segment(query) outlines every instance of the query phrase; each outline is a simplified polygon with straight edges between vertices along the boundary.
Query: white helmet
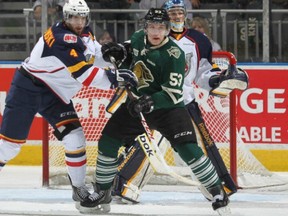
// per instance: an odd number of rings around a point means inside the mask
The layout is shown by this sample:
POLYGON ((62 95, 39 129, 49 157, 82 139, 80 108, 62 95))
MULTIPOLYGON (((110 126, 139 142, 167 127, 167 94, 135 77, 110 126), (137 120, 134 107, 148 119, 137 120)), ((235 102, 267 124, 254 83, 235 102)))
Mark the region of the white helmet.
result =
POLYGON ((69 0, 64 4, 63 9, 63 14, 64 20, 66 20, 70 18, 72 16, 78 16, 87 17, 87 25, 88 25, 90 18, 90 10, 87 4, 84 0, 69 0))

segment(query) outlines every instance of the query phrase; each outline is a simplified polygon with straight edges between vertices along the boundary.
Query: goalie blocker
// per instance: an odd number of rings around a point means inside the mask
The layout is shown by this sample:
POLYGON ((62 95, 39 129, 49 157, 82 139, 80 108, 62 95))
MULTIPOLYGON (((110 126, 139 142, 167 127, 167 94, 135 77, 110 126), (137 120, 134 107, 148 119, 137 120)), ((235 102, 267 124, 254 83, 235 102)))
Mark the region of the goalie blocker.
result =
MULTIPOLYGON (((127 151, 121 158, 119 167, 118 168, 118 172, 115 178, 113 188, 113 195, 121 198, 123 202, 134 203, 138 203, 140 200, 140 194, 142 189, 149 180, 153 176, 154 172, 147 159, 138 141, 136 141, 127 151)), ((191 116, 194 125, 200 137, 199 143, 202 143, 205 154, 208 156, 215 167, 218 174, 223 183, 225 191, 229 196, 237 192, 237 187, 234 182, 230 175, 216 146, 211 136, 210 136, 203 120, 200 113, 201 112, 199 108, 197 103, 193 101, 186 106, 191 116)), ((158 143, 159 147, 163 153, 165 148, 166 150, 167 145, 160 139, 158 143)), ((207 195, 203 194, 207 200, 207 195)))

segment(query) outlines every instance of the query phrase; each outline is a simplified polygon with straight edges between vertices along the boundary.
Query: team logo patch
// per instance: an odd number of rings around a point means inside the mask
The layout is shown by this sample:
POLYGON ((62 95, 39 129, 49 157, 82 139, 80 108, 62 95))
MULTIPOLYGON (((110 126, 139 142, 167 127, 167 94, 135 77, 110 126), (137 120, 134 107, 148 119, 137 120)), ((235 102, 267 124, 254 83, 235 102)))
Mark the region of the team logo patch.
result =
POLYGON ((185 68, 185 78, 187 76, 191 68, 191 58, 193 57, 193 53, 191 51, 190 53, 186 53, 185 58, 186 65, 185 68))
POLYGON ((137 88, 138 90, 144 87, 148 87, 149 85, 148 81, 149 82, 153 82, 154 80, 154 78, 151 72, 144 63, 143 61, 137 61, 134 66, 133 71, 136 75, 138 79, 138 86, 137 88))
POLYGON ((64 41, 68 43, 77 43, 77 36, 72 34, 65 34, 64 37, 64 41))
POLYGON ((173 46, 167 50, 167 51, 171 57, 172 56, 173 56, 177 59, 180 57, 181 53, 180 49, 177 47, 173 46))

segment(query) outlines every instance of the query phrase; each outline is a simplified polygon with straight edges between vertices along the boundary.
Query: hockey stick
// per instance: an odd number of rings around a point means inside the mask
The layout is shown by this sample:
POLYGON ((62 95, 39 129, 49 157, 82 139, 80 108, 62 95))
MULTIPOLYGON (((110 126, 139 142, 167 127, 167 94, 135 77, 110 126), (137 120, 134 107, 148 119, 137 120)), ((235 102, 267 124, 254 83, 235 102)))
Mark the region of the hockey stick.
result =
POLYGON ((188 110, 192 118, 192 122, 195 128, 198 128, 199 135, 205 150, 206 154, 209 158, 214 166, 220 179, 224 182, 224 188, 226 192, 229 196, 237 192, 237 187, 231 176, 228 171, 224 162, 222 158, 214 141, 210 135, 202 117, 201 116, 201 111, 193 102, 188 105, 189 109, 188 110))
MULTIPOLYGON (((194 181, 191 179, 185 178, 182 176, 174 172, 167 164, 158 146, 155 142, 152 131, 150 129, 142 112, 139 113, 140 120, 146 133, 143 134, 137 137, 138 140, 151 165, 154 171, 160 174, 167 175, 168 175, 180 181, 189 185, 195 186, 199 186, 201 185, 198 181, 194 181)), ((131 100, 135 100, 135 98, 131 92, 130 87, 131 86, 126 86, 126 90, 128 94, 128 96, 131 100)), ((112 64, 113 64, 115 68, 117 74, 117 67, 115 63, 115 59, 111 56, 110 55, 110 60, 112 64)))

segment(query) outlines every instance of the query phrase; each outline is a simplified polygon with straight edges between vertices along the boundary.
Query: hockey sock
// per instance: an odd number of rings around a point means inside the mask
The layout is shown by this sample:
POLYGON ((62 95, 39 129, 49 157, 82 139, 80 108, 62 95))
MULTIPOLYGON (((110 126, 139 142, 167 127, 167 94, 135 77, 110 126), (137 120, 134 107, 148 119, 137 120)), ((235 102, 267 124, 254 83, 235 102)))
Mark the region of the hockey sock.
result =
POLYGON ((102 153, 103 153, 103 155, 113 158, 117 158, 118 156, 118 152, 121 146, 122 146, 122 142, 118 140, 104 134, 103 134, 100 140, 99 139, 98 147, 98 151, 102 153))
POLYGON ((3 139, 0 139, 0 170, 4 167, 6 163, 12 159, 17 156, 21 149, 21 144, 10 142, 3 139))
POLYGON ((214 166, 213 165, 208 157, 204 155, 204 154, 201 148, 196 144, 186 143, 188 144, 185 144, 179 145, 175 148, 180 156, 187 164, 191 169, 194 174, 201 183, 205 188, 209 189, 217 185, 220 185, 221 183, 218 176, 214 166))
POLYGON ((109 189, 112 185, 114 178, 117 172, 118 163, 118 159, 109 157, 102 155, 98 150, 98 154, 96 168, 96 181, 98 185, 99 185, 101 190, 105 190, 109 189))
POLYGON ((117 172, 118 164, 118 151, 122 144, 121 141, 119 141, 108 136, 104 134, 103 134, 98 144, 98 154, 96 168, 96 181, 98 185, 99 185, 101 190, 105 190, 109 189, 112 185, 115 176, 117 172))
POLYGON ((86 167, 87 167, 86 162, 86 153, 85 149, 81 149, 81 151, 77 152, 65 152, 65 160, 69 176, 70 176, 71 180, 73 186, 78 187, 85 185, 85 181, 86 167))
POLYGON ((86 148, 85 139, 83 131, 81 127, 71 130, 68 134, 63 137, 62 142, 64 143, 65 149, 65 161, 68 171, 69 177, 70 175, 72 185, 76 187, 80 187, 84 185, 85 185, 86 163, 87 163, 86 148))

